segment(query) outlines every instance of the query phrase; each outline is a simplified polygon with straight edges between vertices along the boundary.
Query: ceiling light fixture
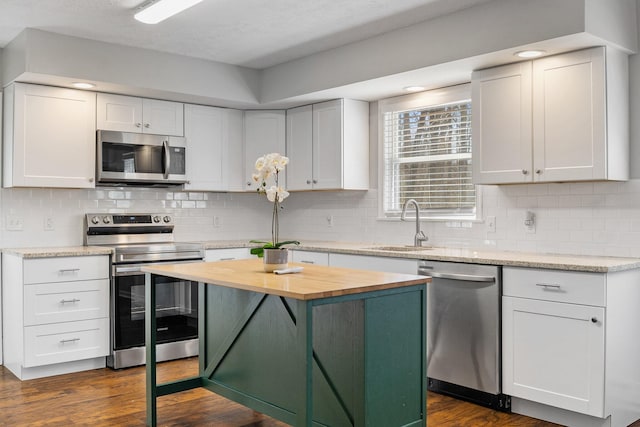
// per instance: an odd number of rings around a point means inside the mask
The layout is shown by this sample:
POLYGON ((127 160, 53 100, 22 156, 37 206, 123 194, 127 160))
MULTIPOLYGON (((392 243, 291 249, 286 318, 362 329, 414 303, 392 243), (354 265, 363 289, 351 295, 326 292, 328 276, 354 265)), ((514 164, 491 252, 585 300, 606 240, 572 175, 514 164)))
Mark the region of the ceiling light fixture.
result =
POLYGON ((91 83, 85 82, 73 82, 72 85, 73 86, 76 88, 81 89, 90 89, 95 87, 96 85, 91 83))
POLYGON ((544 54, 546 52, 542 50, 523 50, 525 51, 520 51, 515 53, 514 55, 519 57, 522 58, 533 58, 538 57, 544 54))
POLYGON ((146 3, 141 6, 143 9, 134 15, 134 18, 139 21, 148 24, 156 24, 201 2, 202 0, 153 0, 146 3))
POLYGON ((406 86, 408 87, 404 87, 403 89, 408 92, 417 92, 425 90, 425 88, 421 86, 406 86))

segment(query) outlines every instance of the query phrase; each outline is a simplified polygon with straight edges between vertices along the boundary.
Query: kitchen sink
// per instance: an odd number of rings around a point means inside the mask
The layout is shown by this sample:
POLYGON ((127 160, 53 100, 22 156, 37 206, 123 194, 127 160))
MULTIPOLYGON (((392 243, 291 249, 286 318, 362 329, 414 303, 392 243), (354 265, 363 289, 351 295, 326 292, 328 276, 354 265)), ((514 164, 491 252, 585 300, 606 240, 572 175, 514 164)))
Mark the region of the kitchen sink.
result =
POLYGON ((386 251, 405 252, 424 251, 431 250, 433 247, 427 247, 423 246, 419 247, 406 245, 399 245, 395 246, 378 246, 366 248, 366 249, 373 250, 386 251))

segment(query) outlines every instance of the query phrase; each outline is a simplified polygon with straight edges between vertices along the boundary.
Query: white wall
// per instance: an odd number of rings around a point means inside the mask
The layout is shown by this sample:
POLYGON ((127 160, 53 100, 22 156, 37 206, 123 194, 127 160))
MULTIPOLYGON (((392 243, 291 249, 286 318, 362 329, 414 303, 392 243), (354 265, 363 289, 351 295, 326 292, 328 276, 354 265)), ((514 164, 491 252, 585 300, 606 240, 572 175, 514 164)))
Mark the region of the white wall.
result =
POLYGON ((121 212, 165 212, 173 215, 176 223, 175 232, 178 240, 189 241, 242 239, 251 239, 269 236, 271 206, 265 197, 254 193, 240 194, 224 194, 193 192, 175 192, 169 189, 154 189, 113 187, 92 190, 70 189, 1 189, 0 194, 1 216, 0 239, 2 247, 55 246, 83 245, 84 213, 121 212), (7 231, 6 222, 9 215, 21 218, 24 224, 23 231, 7 231), (54 221, 54 231, 43 231, 45 217, 52 217, 54 221), (220 227, 214 227, 214 216, 220 217, 220 227))

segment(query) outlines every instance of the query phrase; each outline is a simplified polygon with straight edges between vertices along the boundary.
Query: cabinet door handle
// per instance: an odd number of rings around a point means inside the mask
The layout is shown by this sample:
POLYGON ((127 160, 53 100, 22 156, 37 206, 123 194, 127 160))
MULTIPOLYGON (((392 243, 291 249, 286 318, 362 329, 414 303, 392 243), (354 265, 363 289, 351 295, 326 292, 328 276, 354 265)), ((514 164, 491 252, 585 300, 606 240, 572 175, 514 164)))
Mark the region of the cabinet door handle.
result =
POLYGON ((307 180, 306 182, 307 184, 311 184, 311 180, 307 180))
POLYGON ((314 183, 312 184, 316 184, 319 182, 317 181, 319 180, 315 179, 311 181, 314 183))
POLYGON ((301 263, 311 264, 315 264, 315 262, 314 261, 306 260, 300 260, 301 263))
POLYGON ((89 183, 90 182, 94 182, 94 178, 93 177, 89 177, 91 178, 88 178, 89 183))
POLYGON ((550 289, 559 290, 561 289, 561 285, 557 284, 541 283, 537 283, 536 286, 541 287, 545 289, 550 289))
POLYGON ((135 123, 135 126, 139 128, 143 125, 142 124, 138 122, 139 123, 135 123))
POLYGON ((66 339, 60 340, 60 342, 61 344, 72 343, 76 342, 80 340, 80 338, 72 338, 70 339, 66 339))
POLYGON ((598 321, 599 320, 595 317, 593 317, 589 320, 593 323, 597 323, 598 321))
POLYGON ((69 269, 59 269, 59 273, 61 274, 70 273, 75 273, 80 271, 80 269, 78 268, 71 268, 69 269))
POLYGON ((528 170, 524 169, 521 170, 523 171, 521 171, 523 175, 527 175, 528 174, 528 170))
POLYGON ((538 169, 534 172, 539 175, 542 174, 542 170, 540 169, 538 169))
POLYGON ((247 186, 251 186, 251 182, 249 181, 247 181, 247 186))
POLYGON ((144 126, 145 128, 149 128, 150 126, 150 124, 149 123, 145 123, 144 126))
POLYGON ((80 302, 80 299, 74 298, 69 300, 63 299, 60 302, 60 304, 75 303, 80 302))

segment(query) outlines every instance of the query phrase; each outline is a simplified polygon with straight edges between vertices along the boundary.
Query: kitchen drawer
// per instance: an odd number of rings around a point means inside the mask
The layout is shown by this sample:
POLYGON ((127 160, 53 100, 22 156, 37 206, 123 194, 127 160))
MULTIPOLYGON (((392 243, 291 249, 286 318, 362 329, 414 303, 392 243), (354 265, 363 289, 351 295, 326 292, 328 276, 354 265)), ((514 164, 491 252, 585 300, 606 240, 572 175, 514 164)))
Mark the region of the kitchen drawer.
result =
POLYGON ((330 265, 329 264, 329 253, 323 252, 316 252, 293 250, 295 251, 291 251, 291 261, 296 262, 326 266, 330 265))
POLYGON ((41 324, 82 320, 108 317, 109 297, 109 280, 104 278, 99 280, 54 283, 36 284, 24 287, 24 326, 30 326, 41 324))
POLYGON ((24 327, 24 367, 31 367, 78 360, 106 356, 109 351, 109 318, 98 319, 24 327))
POLYGON ((242 259, 246 259, 256 257, 250 254, 250 248, 225 248, 223 249, 210 249, 205 251, 205 261, 207 262, 220 261, 242 259))
POLYGON ((508 296, 528 298, 550 301, 599 306, 606 306, 606 279, 605 274, 581 272, 538 269, 503 267, 503 295, 508 296))
POLYGON ((82 257, 60 257, 29 259, 24 259, 24 276, 23 280, 25 285, 38 283, 61 282, 76 281, 109 278, 109 256, 84 256, 82 257))

